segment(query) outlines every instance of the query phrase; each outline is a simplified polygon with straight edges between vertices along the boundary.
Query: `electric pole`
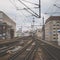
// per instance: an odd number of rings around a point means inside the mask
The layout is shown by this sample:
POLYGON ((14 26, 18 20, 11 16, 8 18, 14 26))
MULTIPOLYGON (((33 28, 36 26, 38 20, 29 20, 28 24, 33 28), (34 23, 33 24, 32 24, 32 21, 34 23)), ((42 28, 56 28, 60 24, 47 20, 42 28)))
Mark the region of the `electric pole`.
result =
POLYGON ((34 25, 35 21, 34 20, 34 16, 33 18, 31 27, 32 29, 32 35, 34 35, 34 25))
POLYGON ((41 1, 39 0, 39 18, 41 18, 41 1))
POLYGON ((44 17, 41 19, 43 19, 43 23, 42 32, 43 33, 42 36, 42 40, 45 40, 45 26, 44 21, 44 17))

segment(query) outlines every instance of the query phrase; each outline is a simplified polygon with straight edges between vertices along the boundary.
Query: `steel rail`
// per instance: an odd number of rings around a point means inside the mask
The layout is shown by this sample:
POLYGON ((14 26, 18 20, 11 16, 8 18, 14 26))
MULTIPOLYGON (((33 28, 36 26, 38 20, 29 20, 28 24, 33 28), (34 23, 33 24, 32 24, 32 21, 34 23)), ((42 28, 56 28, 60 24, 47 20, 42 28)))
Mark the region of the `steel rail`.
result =
POLYGON ((39 47, 37 42, 33 39, 35 43, 34 48, 33 46, 33 50, 32 48, 31 51, 26 55, 24 60, 34 60, 36 52, 37 52, 38 48, 39 47))
POLYGON ((28 52, 24 59, 25 60, 32 60, 34 55, 36 51, 35 52, 36 46, 36 45, 31 49, 32 50, 28 52))
POLYGON ((10 45, 5 48, 2 48, 0 51, 0 56, 5 56, 3 55, 7 54, 7 51, 12 48, 17 44, 19 43, 17 43, 15 44, 12 45, 14 46, 10 45))
POLYGON ((25 4, 21 1, 19 0, 18 1, 24 5, 26 8, 27 6, 27 10, 28 9, 35 14, 32 15, 36 14, 34 15, 40 16, 32 10, 25 4))
MULTIPOLYGON (((17 40, 16 38, 16 42, 8 43, 7 42, 8 46, 5 48, 1 48, 0 51, 0 56, 1 56, 5 55, 8 50, 14 47, 14 45, 18 44, 17 41, 18 39, 20 39, 19 37, 17 40), (13 45, 13 46, 12 47, 12 45, 13 45)), ((3 44, 1 45, 5 45, 7 44, 3 44)))
POLYGON ((52 55, 54 54, 50 52, 47 48, 43 47, 43 48, 48 56, 50 56, 47 58, 54 60, 60 60, 54 55, 52 55))
POLYGON ((11 56, 10 57, 8 60, 15 60, 15 58, 16 58, 26 50, 33 42, 32 40, 31 42, 25 45, 22 49, 18 51, 14 54, 11 56))
POLYGON ((37 45, 35 48, 35 49, 31 55, 29 59, 30 60, 34 60, 35 58, 36 53, 38 49, 37 45))
POLYGON ((38 43, 39 43, 41 48, 43 48, 43 50, 45 50, 48 54, 49 56, 55 60, 60 60, 60 47, 54 45, 48 42, 41 40, 37 39, 38 43))

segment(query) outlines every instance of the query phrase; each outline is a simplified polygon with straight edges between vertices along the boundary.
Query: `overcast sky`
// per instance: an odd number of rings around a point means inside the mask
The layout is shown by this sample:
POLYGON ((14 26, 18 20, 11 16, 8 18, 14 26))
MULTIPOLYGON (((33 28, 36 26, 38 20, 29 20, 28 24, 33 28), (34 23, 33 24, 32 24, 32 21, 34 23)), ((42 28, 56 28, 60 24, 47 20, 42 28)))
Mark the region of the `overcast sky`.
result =
MULTIPOLYGON (((32 24, 33 17, 31 16, 32 15, 27 12, 23 10, 16 10, 16 6, 15 8, 16 5, 19 9, 23 9, 25 7, 17 0, 0 0, 0 10, 4 12, 11 18, 16 22, 17 28, 21 27, 19 26, 27 26, 32 24)), ((41 0, 41 13, 42 15, 40 19, 36 18, 35 19, 35 24, 39 24, 37 25, 42 24, 42 18, 44 15, 45 19, 50 15, 54 15, 52 14, 45 15, 44 13, 47 12, 53 12, 60 11, 60 9, 58 9, 58 8, 53 6, 53 4, 57 4, 59 7, 60 5, 59 6, 60 1, 58 0, 41 0)), ((37 13, 38 13, 38 9, 33 9, 33 7, 38 7, 34 5, 23 1, 26 5, 27 5, 33 10, 37 13)), ((26 0, 37 4, 38 4, 39 0, 26 0)), ((24 27, 26 28, 28 27, 24 27)), ((22 1, 23 0, 21 0, 21 1, 22 1)), ((59 14, 58 13, 58 15, 59 15, 59 14)))

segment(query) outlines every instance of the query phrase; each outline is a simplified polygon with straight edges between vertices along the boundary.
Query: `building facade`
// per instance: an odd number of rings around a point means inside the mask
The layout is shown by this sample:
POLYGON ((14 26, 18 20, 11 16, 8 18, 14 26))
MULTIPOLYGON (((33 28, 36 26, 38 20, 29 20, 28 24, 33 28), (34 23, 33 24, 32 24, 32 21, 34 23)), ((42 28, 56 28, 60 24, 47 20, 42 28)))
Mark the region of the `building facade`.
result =
POLYGON ((45 27, 45 40, 53 43, 56 44, 58 43, 58 33, 57 32, 60 28, 60 16, 51 16, 46 20, 45 27))
POLYGON ((5 14, 4 12, 0 11, 0 24, 1 22, 6 24, 7 25, 6 36, 8 38, 10 38, 11 36, 11 38, 14 37, 15 37, 16 29, 16 23, 5 14))

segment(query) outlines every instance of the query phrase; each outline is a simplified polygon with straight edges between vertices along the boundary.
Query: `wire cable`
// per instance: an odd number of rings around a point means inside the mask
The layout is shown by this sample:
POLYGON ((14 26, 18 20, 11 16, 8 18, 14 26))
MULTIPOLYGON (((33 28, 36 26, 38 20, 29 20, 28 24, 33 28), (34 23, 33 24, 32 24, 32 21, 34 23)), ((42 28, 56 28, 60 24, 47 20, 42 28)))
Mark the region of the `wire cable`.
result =
POLYGON ((33 3, 29 1, 25 0, 21 0, 27 2, 31 4, 33 4, 37 6, 39 6, 39 4, 33 3))
POLYGON ((50 12, 48 13, 44 13, 47 14, 56 14, 56 13, 60 14, 60 12, 50 12))
POLYGON ((35 15, 29 11, 30 10, 24 9, 31 14, 33 16, 34 16, 38 18, 39 17, 35 15))
POLYGON ((9 0, 12 5, 17 9, 19 8, 15 5, 17 4, 15 4, 10 0, 9 0))
POLYGON ((54 5, 54 6, 60 9, 60 7, 55 4, 54 5))
POLYGON ((25 4, 20 0, 17 0, 24 5, 26 8, 27 6, 27 10, 28 9, 36 15, 39 16, 39 15, 32 10, 25 4))
MULTIPOLYGON (((18 9, 20 8, 16 9, 19 10, 24 10, 28 8, 26 8, 18 9)), ((35 9, 40 7, 31 7, 31 9, 35 8, 35 9)))
MULTIPOLYGON (((53 4, 56 3, 57 0, 55 0, 55 2, 50 5, 45 13, 43 14, 51 14, 51 15, 56 13, 54 12, 50 12, 52 13, 48 12, 47 11, 48 11, 52 8, 51 5, 54 6, 53 4)), ((52 9, 52 11, 53 11, 53 10, 52 9)))

